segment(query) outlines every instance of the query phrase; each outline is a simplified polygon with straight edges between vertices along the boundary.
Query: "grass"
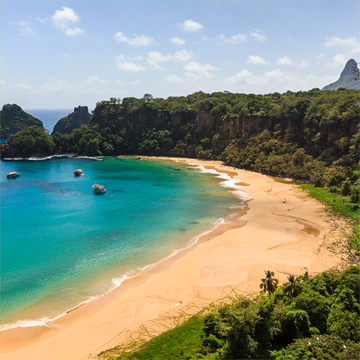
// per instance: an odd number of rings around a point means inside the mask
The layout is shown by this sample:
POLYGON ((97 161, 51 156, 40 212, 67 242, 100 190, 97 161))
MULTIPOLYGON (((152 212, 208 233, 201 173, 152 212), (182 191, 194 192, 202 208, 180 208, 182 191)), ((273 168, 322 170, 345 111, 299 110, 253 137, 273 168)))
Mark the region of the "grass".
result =
POLYGON ((204 323, 203 322, 204 316, 200 315, 195 315, 185 322, 173 329, 161 334, 153 339, 144 344, 138 349, 129 353, 119 349, 119 354, 111 357, 105 357, 109 360, 162 360, 166 359, 179 360, 186 360, 192 358, 201 347, 204 323))
POLYGON ((345 196, 342 196, 338 194, 331 193, 328 189, 315 187, 311 185, 303 184, 300 188, 307 190, 311 196, 319 200, 323 203, 327 205, 336 213, 352 220, 359 223, 360 215, 360 209, 358 204, 351 203, 349 197, 345 196))
POLYGON ((350 197, 332 193, 326 188, 320 188, 310 185, 302 184, 301 188, 308 191, 310 196, 317 199, 326 205, 327 209, 338 215, 350 220, 352 223, 353 228, 353 232, 352 236, 348 238, 348 249, 351 249, 351 258, 356 262, 360 262, 360 209, 359 204, 351 203, 350 201, 350 197))

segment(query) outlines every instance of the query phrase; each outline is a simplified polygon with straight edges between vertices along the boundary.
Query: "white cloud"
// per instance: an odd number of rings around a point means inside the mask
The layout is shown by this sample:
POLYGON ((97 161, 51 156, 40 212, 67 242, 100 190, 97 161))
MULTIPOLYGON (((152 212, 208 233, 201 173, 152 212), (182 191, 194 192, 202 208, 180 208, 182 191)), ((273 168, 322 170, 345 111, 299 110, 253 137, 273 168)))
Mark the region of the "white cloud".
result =
POLYGON ((269 65, 269 64, 264 58, 260 58, 262 57, 255 55, 257 56, 250 55, 248 61, 246 62, 250 64, 263 65, 269 65))
POLYGON ((226 78, 223 83, 222 86, 230 91, 242 92, 241 91, 248 93, 252 92, 257 93, 276 92, 285 92, 288 90, 297 91, 301 90, 305 91, 316 87, 320 88, 336 80, 332 77, 325 75, 321 77, 314 75, 303 76, 295 73, 286 73, 277 68, 276 70, 265 72, 261 74, 255 74, 247 70, 244 70, 226 78))
POLYGON ((146 69, 145 67, 141 65, 134 62, 132 62, 127 59, 122 55, 118 55, 117 57, 116 55, 116 65, 118 69, 126 71, 135 72, 145 71, 146 69))
POLYGON ((183 83, 183 79, 177 75, 175 74, 171 74, 173 75, 169 75, 165 78, 166 82, 173 84, 178 84, 183 83))
POLYGON ((209 64, 200 64, 194 61, 192 61, 184 65, 185 75, 190 78, 195 79, 205 78, 209 79, 214 77, 214 74, 210 73, 210 71, 214 71, 218 69, 209 64))
POLYGON ((95 83, 106 84, 108 80, 102 79, 98 76, 92 76, 90 77, 89 77, 84 80, 83 81, 84 84, 91 84, 95 83))
POLYGON ((28 26, 24 27, 22 27, 19 29, 20 35, 25 36, 31 36, 35 35, 35 33, 32 28, 31 28, 28 26))
POLYGON ((185 40, 182 39, 177 37, 174 37, 170 39, 170 42, 174 44, 178 44, 183 45, 185 44, 185 40))
POLYGON ((194 56, 191 52, 183 49, 175 52, 174 57, 177 61, 186 62, 192 59, 194 56))
POLYGON ((56 26, 59 28, 66 29, 68 28, 75 23, 79 21, 79 18, 73 10, 67 7, 62 7, 62 10, 57 10, 52 17, 51 17, 54 24, 56 26))
POLYGON ((84 33, 84 30, 82 29, 80 29, 76 27, 77 28, 70 29, 72 28, 66 29, 65 34, 66 32, 66 35, 72 36, 76 36, 80 35, 84 33))
POLYGON ((151 44, 154 40, 154 39, 148 36, 144 35, 135 35, 134 38, 128 38, 123 34, 121 32, 117 32, 119 33, 115 34, 115 38, 117 42, 125 42, 132 46, 145 46, 151 44))
POLYGON ((37 16, 36 20, 44 24, 46 23, 46 20, 38 17, 37 16))
POLYGON ((203 25, 190 19, 184 22, 182 26, 183 26, 183 30, 189 32, 195 32, 203 28, 203 25))
POLYGON ((18 21, 20 22, 12 23, 14 22, 9 22, 10 25, 14 25, 18 27, 19 28, 19 32, 21 36, 31 36, 35 35, 35 31, 30 27, 28 22, 22 21, 18 21))
POLYGON ((79 18, 74 11, 70 8, 66 7, 62 7, 62 10, 57 10, 51 17, 52 22, 55 26, 56 27, 64 31, 66 35, 71 36, 76 36, 80 35, 84 33, 84 30, 77 28, 72 28, 79 20, 79 18))
POLYGON ((166 55, 168 56, 163 55, 159 52, 156 52, 152 51, 154 52, 149 52, 148 55, 147 61, 151 69, 158 70, 166 70, 157 63, 161 62, 164 62, 169 60, 172 59, 172 55, 166 55))
POLYGON ((250 31, 250 36, 251 36, 258 40, 263 42, 267 40, 266 36, 260 33, 260 30, 257 30, 257 32, 250 31))
POLYGON ((331 62, 330 62, 326 65, 331 68, 343 68, 347 62, 349 60, 347 56, 343 54, 338 54, 334 56, 331 62))
POLYGON ((291 65, 292 63, 291 59, 288 56, 284 55, 284 57, 280 58, 277 60, 277 64, 282 65, 291 65))
POLYGON ((62 53, 62 57, 69 57, 69 54, 67 53, 63 54, 62 53))
POLYGON ((354 37, 351 37, 344 39, 334 36, 335 37, 327 38, 327 40, 323 45, 323 46, 331 48, 343 48, 349 50, 354 53, 359 52, 360 44, 358 40, 354 37))
POLYGON ((310 66, 310 63, 308 59, 305 59, 297 62, 295 62, 295 65, 299 68, 304 69, 302 68, 306 68, 310 66))
POLYGON ((332 59, 329 59, 323 54, 318 55, 316 59, 316 65, 326 66, 327 67, 331 69, 339 69, 344 68, 345 65, 349 59, 350 54, 346 54, 340 53, 335 55, 332 59))
POLYGON ((240 34, 233 35, 229 38, 224 38, 226 37, 222 34, 219 36, 221 41, 232 44, 236 44, 240 42, 243 42, 247 40, 247 36, 239 33, 240 34))

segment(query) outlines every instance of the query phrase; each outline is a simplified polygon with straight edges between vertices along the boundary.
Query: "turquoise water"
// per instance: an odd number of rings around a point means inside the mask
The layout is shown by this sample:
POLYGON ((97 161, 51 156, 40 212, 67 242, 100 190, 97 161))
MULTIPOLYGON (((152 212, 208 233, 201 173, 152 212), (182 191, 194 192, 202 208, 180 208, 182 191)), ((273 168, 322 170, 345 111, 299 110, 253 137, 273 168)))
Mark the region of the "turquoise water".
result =
POLYGON ((192 166, 152 160, 123 158, 119 159, 109 158, 102 161, 87 159, 74 159, 61 158, 41 161, 1 161, 1 319, 2 329, 15 326, 25 326, 41 324, 60 315, 79 304, 95 298, 120 285, 124 278, 131 276, 148 265, 154 264, 179 249, 184 248, 200 234, 214 228, 214 222, 229 215, 229 207, 239 204, 240 200, 230 190, 240 190, 225 174, 221 180, 213 174, 204 174, 192 166), (106 195, 94 195, 92 185, 96 182, 104 185, 107 190, 106 195), (21 173, 17 179, 6 179, 7 171, 17 171, 21 173), (83 176, 75 177, 73 172, 77 167, 83 170, 83 176), (226 180, 223 184, 233 188, 219 187, 219 182, 226 180))

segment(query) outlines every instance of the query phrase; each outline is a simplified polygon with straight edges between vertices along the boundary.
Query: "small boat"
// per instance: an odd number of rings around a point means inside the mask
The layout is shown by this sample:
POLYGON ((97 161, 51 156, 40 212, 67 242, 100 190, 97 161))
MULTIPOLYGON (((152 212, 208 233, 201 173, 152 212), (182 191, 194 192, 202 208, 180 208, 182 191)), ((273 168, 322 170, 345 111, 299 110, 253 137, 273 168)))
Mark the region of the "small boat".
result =
POLYGON ((6 176, 8 177, 6 178, 14 178, 19 176, 21 174, 17 172, 8 172, 6 176))
POLYGON ((92 187, 94 191, 95 194, 105 194, 106 190, 103 185, 94 184, 92 187))
POLYGON ((77 169, 74 171, 74 175, 77 176, 81 175, 82 171, 81 169, 77 169))

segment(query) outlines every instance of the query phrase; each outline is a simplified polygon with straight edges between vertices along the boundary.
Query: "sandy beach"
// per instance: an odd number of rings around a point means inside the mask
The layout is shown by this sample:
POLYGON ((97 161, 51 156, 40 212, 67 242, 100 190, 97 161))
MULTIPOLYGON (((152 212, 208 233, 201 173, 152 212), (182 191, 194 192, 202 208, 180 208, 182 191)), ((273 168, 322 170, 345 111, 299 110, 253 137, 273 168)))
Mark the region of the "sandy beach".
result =
POLYGON ((124 281, 122 285, 110 294, 80 307, 51 323, 51 327, 18 328, 4 331, 0 333, 0 359, 69 360, 86 359, 137 336, 142 325, 158 330, 161 322, 164 330, 169 325, 171 317, 182 312, 192 313, 229 294, 234 290, 240 294, 249 295, 259 292, 260 279, 264 277, 264 270, 273 270, 280 283, 284 282, 289 274, 300 275, 307 271, 313 276, 336 265, 339 260, 327 250, 327 245, 338 233, 338 223, 327 214, 323 205, 309 197, 297 186, 290 183, 280 183, 265 175, 225 166, 219 161, 203 161, 192 159, 166 159, 175 161, 200 165, 226 173, 238 181, 252 198, 240 212, 232 215, 214 231, 201 238, 198 243, 189 249, 180 252, 175 256, 162 262, 155 268, 134 278, 124 281))

